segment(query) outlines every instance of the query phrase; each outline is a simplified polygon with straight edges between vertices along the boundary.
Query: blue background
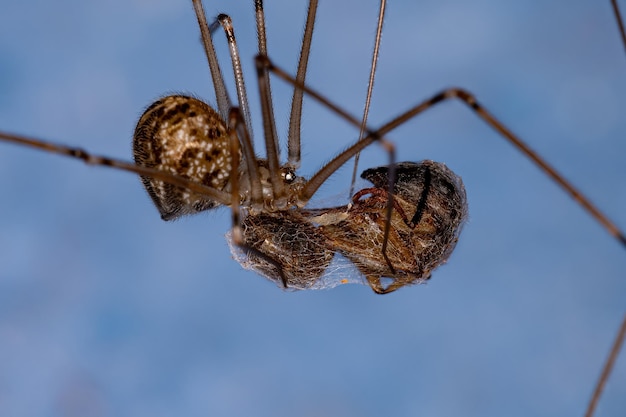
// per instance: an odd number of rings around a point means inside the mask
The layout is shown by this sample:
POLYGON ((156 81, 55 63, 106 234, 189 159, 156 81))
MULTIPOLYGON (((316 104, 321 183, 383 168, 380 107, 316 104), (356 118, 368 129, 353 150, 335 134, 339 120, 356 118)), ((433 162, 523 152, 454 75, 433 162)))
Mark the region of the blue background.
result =
MULTIPOLYGON (((171 223, 162 222, 135 176, 0 143, 0 415, 5 416, 382 416, 581 416, 626 306, 626 253, 585 212, 460 103, 445 103, 391 133, 400 160, 436 159, 446 163, 465 179, 471 214, 455 253, 428 284, 377 297, 368 287, 348 285, 331 290, 288 293, 234 263, 222 235, 229 230, 230 214, 224 209, 171 223)), ((626 229, 626 58, 608 1, 396 1, 389 5, 370 121, 375 127, 444 87, 459 85, 471 90, 497 116, 584 191, 620 226, 626 229)), ((144 107, 164 93, 191 92, 215 103, 190 1, 177 0, 41 1, 2 1, 0 16, 0 128, 86 148, 97 153, 129 160, 133 127, 144 107)), ((362 111, 378 5, 375 1, 344 0, 320 4, 308 83, 357 115, 362 111)), ((305 103, 303 173, 309 174, 355 138, 358 132, 310 100, 305 103)), ((293 72, 305 15, 305 1, 266 1, 270 54, 278 64, 293 72)), ((233 17, 251 93, 256 89, 252 60, 256 46, 252 1, 215 1, 205 4, 209 17, 223 11, 233 17)), ((600 405, 601 416, 623 415, 626 405, 626 355, 622 355, 600 405)), ((286 130, 289 88, 275 80, 276 113, 282 138, 286 130)), ((342 169, 322 191, 327 196, 348 189, 351 169, 342 169)), ((386 155, 376 146, 364 153, 362 168, 385 163, 386 155)), ((257 140, 261 132, 257 95, 251 94, 257 140)), ((222 58, 228 54, 220 35, 216 46, 222 58)))

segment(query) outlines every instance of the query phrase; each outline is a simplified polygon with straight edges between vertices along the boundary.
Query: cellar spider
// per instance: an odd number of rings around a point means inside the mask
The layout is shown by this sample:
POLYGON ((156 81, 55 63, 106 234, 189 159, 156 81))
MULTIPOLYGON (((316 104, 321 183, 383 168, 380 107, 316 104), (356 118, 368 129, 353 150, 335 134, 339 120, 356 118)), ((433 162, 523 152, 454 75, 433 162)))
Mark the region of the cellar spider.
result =
MULTIPOLYGON (((240 263, 289 288, 301 289, 329 286, 317 284, 338 251, 352 262, 375 292, 382 294, 428 279, 433 269, 446 261, 455 246, 467 214, 465 190, 461 180, 444 165, 433 162, 396 164, 394 146, 383 137, 424 111, 444 101, 455 99, 462 102, 536 164, 568 193, 622 244, 626 246, 626 236, 566 179, 485 109, 470 92, 456 87, 442 91, 375 130, 366 127, 367 116, 361 122, 306 86, 305 82, 318 1, 311 0, 295 79, 273 65, 267 55, 264 9, 261 0, 255 1, 259 56, 256 60, 266 157, 259 158, 253 144, 252 124, 241 62, 231 17, 221 14, 213 25, 223 27, 229 47, 237 94, 237 106, 233 107, 214 48, 211 32, 200 0, 193 0, 218 104, 215 110, 197 98, 180 94, 164 97, 147 108, 137 124, 133 144, 135 164, 92 155, 81 149, 50 144, 6 133, 2 135, 6 140, 83 160, 89 164, 109 166, 139 174, 146 189, 165 221, 221 206, 230 206, 233 220, 232 243, 244 252, 238 258, 240 263), (304 91, 351 124, 361 128, 360 139, 333 158, 308 179, 296 173, 301 164, 300 129, 304 91), (310 211, 304 208, 330 176, 361 151, 375 142, 381 143, 389 155, 389 165, 364 172, 362 176, 375 186, 357 192, 348 206, 310 211), (270 71, 294 85, 286 161, 281 162, 270 83, 270 71), (391 280, 383 285, 384 277, 391 280)), ((381 6, 375 50, 379 48, 385 2, 381 6)), ((367 102, 371 99, 374 71, 373 66, 367 102)))
MULTIPOLYGON (((470 197, 471 199, 471 194, 470 197)), ((314 83, 314 85, 315 85, 315 84, 314 83)))

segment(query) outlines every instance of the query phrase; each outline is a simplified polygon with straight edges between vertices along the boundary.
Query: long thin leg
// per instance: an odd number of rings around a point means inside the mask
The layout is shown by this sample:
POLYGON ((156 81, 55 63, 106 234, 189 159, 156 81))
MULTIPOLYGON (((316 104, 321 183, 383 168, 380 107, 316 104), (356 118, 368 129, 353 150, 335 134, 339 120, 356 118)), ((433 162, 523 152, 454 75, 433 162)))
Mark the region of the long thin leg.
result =
MULTIPOLYGON (((386 0, 381 0, 380 4, 375 41, 372 57, 368 86, 365 103, 362 121, 359 133, 359 139, 363 138, 365 133, 369 112, 373 90, 380 47, 385 10, 386 10, 386 0)), ((350 185, 349 196, 353 195, 358 171, 358 165, 360 157, 360 152, 355 155, 352 177, 350 185)))
POLYGON ((230 109, 232 105, 227 92, 219 63, 214 48, 210 31, 202 4, 202 0, 192 0, 193 5, 198 22, 200 30, 206 57, 207 57, 215 91, 218 108, 219 113, 224 120, 228 119, 230 109))
MULTIPOLYGON (((258 69, 257 65, 258 82, 258 86, 260 93, 266 153, 274 197, 278 207, 284 206, 284 189, 279 170, 280 164, 280 147, 275 122, 271 89, 271 81, 266 69, 258 69)), ((255 0, 255 16, 257 28, 258 51, 260 55, 267 56, 267 40, 265 28, 265 18, 262 0, 255 0)))
MULTIPOLYGON (((263 192, 257 160, 254 150, 254 145, 250 136, 245 126, 245 123, 230 123, 237 131, 230 134, 236 133, 238 135, 240 147, 243 148, 243 155, 246 168, 246 175, 242 176, 244 181, 246 177, 249 183, 250 199, 250 205, 252 209, 261 210, 264 202, 263 196, 263 192)), ((238 200, 240 198, 239 171, 234 169, 230 178, 234 179, 231 183, 237 183, 237 192, 234 187, 231 190, 238 200)), ((233 111, 236 111, 236 118, 238 121, 241 116, 239 109, 234 108, 230 110, 229 121, 233 118, 233 111)), ((238 155, 236 152, 231 155, 238 155)), ((239 206, 239 200, 236 205, 239 206)))
POLYGON ((229 48, 234 76, 237 93, 239 108, 239 110, 245 122, 245 127, 250 137, 254 137, 253 132, 250 112, 245 84, 242 67, 231 18, 228 15, 220 14, 218 20, 224 30, 229 48))
POLYGON ((280 171, 279 151, 272 100, 269 83, 269 74, 267 68, 259 65, 257 61, 257 74, 261 105, 266 149, 266 154, 272 187, 274 200, 276 207, 280 209, 286 205, 286 201, 284 197, 285 193, 280 171))
POLYGON ((620 10, 618 5, 617 0, 611 0, 611 3, 613 8, 614 14, 616 18, 618 27, 624 48, 625 48, 626 51, 626 31, 623 20, 622 19, 620 10))
POLYGON ((265 20, 264 9, 262 0, 255 0, 255 19, 256 21, 257 33, 258 53, 261 55, 268 55, 267 48, 267 41, 265 20))
MULTIPOLYGON (((255 0, 255 16, 257 31, 257 38, 258 54, 268 56, 267 41, 265 19, 263 4, 263 0, 255 0)), ((277 150, 278 156, 280 153, 280 146, 278 142, 278 135, 275 126, 272 135, 274 139, 274 146, 277 150)), ((267 91, 271 101, 272 94, 271 85, 271 81, 268 77, 267 82, 267 91)), ((273 113, 273 106, 272 108, 272 115, 273 113)))
POLYGON ((626 315, 625 315, 605 364, 590 401, 584 417, 592 417, 605 385, 609 378, 614 365, 623 344, 624 340, 626 337, 626 315))
POLYGON ((159 170, 144 167, 128 162, 106 157, 91 154, 81 148, 61 145, 44 141, 44 140, 32 138, 0 131, 0 138, 5 141, 32 148, 51 153, 55 153, 64 156, 81 160, 88 165, 98 165, 130 172, 144 176, 160 180, 189 190, 204 196, 224 205, 229 205, 231 201, 229 193, 197 183, 191 180, 159 170))
POLYGON ((296 82, 293 93, 288 135, 288 163, 295 169, 299 168, 301 161, 301 128, 302 110, 304 91, 297 86, 305 83, 309 55, 311 47, 317 8, 318 4, 318 0, 310 0, 308 7, 307 17, 298 64, 296 76, 296 82))
MULTIPOLYGON (((599 401, 607 381, 608 381, 620 351, 626 338, 626 315, 625 315, 622 322, 608 357, 602 370, 600 377, 597 382, 593 393, 588 405, 585 415, 585 417, 592 417, 599 401)), ((626 51, 626 33, 620 11, 616 0, 611 0, 611 2, 623 45, 626 51)))
POLYGON ((441 92, 414 107, 383 126, 376 133, 382 136, 426 110, 444 101, 451 99, 458 99, 465 104, 503 137, 507 139, 510 143, 539 167, 549 177, 554 181, 594 218, 622 245, 626 247, 626 235, 611 221, 586 197, 568 181, 554 168, 486 110, 470 92, 457 88, 453 88, 441 92))
POLYGON ((229 174, 231 179, 231 203, 230 203, 232 222, 232 237, 234 242, 243 242, 240 217, 241 213, 240 201, 239 176, 239 160, 238 156, 240 152, 239 138, 237 136, 237 126, 242 118, 241 114, 238 108, 231 108, 228 121, 229 125, 229 139, 230 151, 232 162, 231 171, 229 174))

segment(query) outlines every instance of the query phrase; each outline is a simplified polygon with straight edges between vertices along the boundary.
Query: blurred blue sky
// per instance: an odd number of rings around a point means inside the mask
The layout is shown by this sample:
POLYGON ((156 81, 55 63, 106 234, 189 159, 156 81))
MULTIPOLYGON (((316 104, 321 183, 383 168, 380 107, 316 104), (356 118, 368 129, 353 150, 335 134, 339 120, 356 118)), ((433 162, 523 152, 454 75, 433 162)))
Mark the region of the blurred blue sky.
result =
MULTIPOLYGON (((0 416, 382 416, 581 416, 626 306, 626 255, 618 245, 559 189, 459 103, 446 103, 391 133, 400 160, 442 160, 465 179, 471 216, 450 263, 435 272, 429 284, 378 297, 368 287, 348 285, 328 291, 286 293, 233 262, 223 235, 229 228, 229 213, 224 209, 171 223, 162 222, 136 177, 0 143, 0 416)), ((370 119, 375 127, 444 87, 459 85, 472 91, 493 113, 555 165, 622 227, 626 229, 626 60, 608 1, 390 1, 370 119)), ((55 140, 128 161, 133 126, 144 108, 164 93, 189 92, 215 103, 190 1, 177 0, 43 1, 3 1, 0 17, 0 129, 55 140)), ((378 4, 373 1, 321 1, 308 83, 357 115, 362 110, 378 4)), ((303 121, 304 173, 311 173, 359 133, 309 100, 303 121)), ((305 1, 266 2, 270 54, 278 64, 293 72, 305 15, 305 1)), ((251 91, 256 89, 252 61, 256 44, 252 1, 214 1, 205 4, 209 16, 222 12, 232 15, 251 91)), ((600 405, 601 416, 623 415, 626 405, 626 357, 622 357, 600 405)), ((285 133, 290 90, 277 81, 273 83, 279 132, 285 133)), ((326 195, 348 190, 350 169, 343 169, 327 184, 326 195)), ((363 155, 362 169, 386 162, 384 153, 375 146, 363 155)), ((255 132, 260 138, 261 128, 256 95, 252 95, 255 132)), ((224 59, 228 51, 220 36, 217 48, 224 59)))

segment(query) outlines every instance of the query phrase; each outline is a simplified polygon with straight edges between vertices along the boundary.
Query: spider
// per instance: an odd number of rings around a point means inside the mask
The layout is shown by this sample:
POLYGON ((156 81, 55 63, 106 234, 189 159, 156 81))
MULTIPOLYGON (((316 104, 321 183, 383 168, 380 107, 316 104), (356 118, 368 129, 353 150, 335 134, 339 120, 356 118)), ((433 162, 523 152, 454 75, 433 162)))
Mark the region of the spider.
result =
MULTIPOLYGON (((388 293, 408 284, 418 283, 430 278, 432 270, 447 260, 455 245, 467 214, 465 191, 461 180, 444 165, 429 161, 420 164, 396 163, 393 145, 383 138, 387 133, 429 108, 449 99, 459 99, 534 162, 571 195, 624 245, 626 238, 597 208, 539 156, 484 109, 469 92, 455 87, 441 92, 392 120, 376 131, 367 127, 367 109, 361 122, 306 86, 305 79, 318 1, 310 1, 296 78, 292 78, 274 66, 267 56, 263 2, 255 1, 258 42, 257 70, 263 120, 266 157, 260 159, 254 149, 249 105, 233 26, 229 16, 221 14, 211 28, 207 22, 201 0, 193 0, 216 95, 217 110, 192 96, 176 95, 164 97, 149 106, 137 123, 133 142, 135 165, 95 156, 80 149, 63 147, 6 134, 5 139, 82 159, 88 163, 112 166, 137 173, 164 220, 171 220, 224 205, 232 209, 233 230, 230 236, 235 257, 246 268, 253 269, 287 289, 322 288, 349 281, 346 277, 328 281, 321 279, 337 252, 349 260, 376 293, 388 293), (360 129, 360 139, 332 159, 308 179, 296 174, 301 162, 300 125, 303 97, 305 92, 360 129), (375 186, 356 193, 348 206, 310 210, 304 207, 332 174, 374 141, 381 143, 389 154, 390 164, 361 174, 375 186), (270 71, 294 85, 286 161, 281 164, 269 77, 270 71), (214 48, 211 32, 220 25, 224 31, 229 45, 237 95, 237 108, 232 105, 214 48)), ((381 6, 376 43, 379 47, 385 2, 381 6)), ((375 68, 375 56, 367 99, 369 103, 375 68)))
MULTIPOLYGON (((349 205, 327 209, 309 209, 304 207, 297 212, 305 216, 305 222, 297 221, 297 228, 313 223, 314 231, 306 231, 306 236, 323 236, 322 242, 328 242, 330 235, 335 241, 331 242, 331 248, 341 249, 340 253, 348 259, 354 254, 350 252, 351 248, 338 240, 354 227, 358 227, 358 220, 371 215, 378 215, 378 219, 384 219, 387 214, 386 210, 391 201, 392 215, 391 220, 385 220, 382 225, 390 224, 390 233, 408 225, 406 220, 410 217, 402 207, 404 203, 397 200, 402 198, 402 193, 394 189, 391 193, 379 184, 364 189, 371 194, 362 194, 363 190, 358 191, 352 198, 349 205), (345 223, 333 221, 325 221, 326 218, 345 214, 348 210, 353 210, 349 222, 345 223), (394 202, 400 204, 401 210, 397 209, 394 202), (324 233, 326 228, 331 230, 328 235, 324 233), (404 219, 400 213, 405 212, 404 219)), ((269 269, 276 281, 284 281, 275 275, 280 274, 276 269, 281 266, 281 261, 272 263, 272 259, 263 258, 264 252, 260 249, 258 253, 252 252, 244 253, 244 261, 251 262, 256 267, 269 269)), ((272 223, 272 211, 261 211, 258 216, 244 215, 241 220, 243 229, 250 225, 246 222, 252 223, 251 231, 263 231, 266 226, 276 226, 277 222, 272 223), (252 220, 263 220, 260 226, 253 225, 252 220), (266 215, 270 219, 263 219, 266 215)), ((164 182, 173 181, 182 187, 196 189, 199 194, 210 193, 206 189, 198 187, 185 181, 179 177, 173 178, 153 172, 143 171, 135 167, 130 168, 141 171, 148 178, 161 178, 164 182)), ((384 173, 385 167, 375 169, 370 174, 382 175, 383 179, 390 177, 384 173)), ((397 179, 390 182, 395 187, 399 184, 403 184, 402 177, 398 174, 397 179)), ((410 208, 414 210, 409 212, 418 214, 417 203, 413 203, 410 208)), ((253 240, 245 230, 242 233, 244 239, 253 240)), ((227 198, 237 194, 231 192, 227 194, 227 198)), ((235 124, 242 125, 240 121, 235 120, 235 124)), ((222 200, 222 204, 227 204, 228 200, 222 200)), ((358 265, 358 267, 366 268, 366 265, 358 265)), ((289 242, 280 239, 279 243, 289 242)), ((380 234, 380 225, 376 233, 380 234)), ((254 250, 254 244, 248 243, 254 250)), ((310 281, 305 281, 304 285, 308 285, 310 281)), ((264 66, 268 62, 260 62, 264 66)), ((384 262, 383 268, 388 267, 384 262)), ((84 156, 78 152, 77 156, 84 156)), ((217 198, 212 193, 210 196, 217 198)), ((291 284, 288 279, 287 285, 291 284)))

